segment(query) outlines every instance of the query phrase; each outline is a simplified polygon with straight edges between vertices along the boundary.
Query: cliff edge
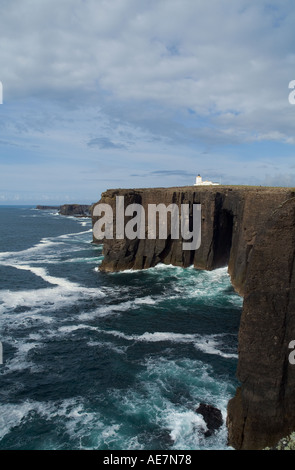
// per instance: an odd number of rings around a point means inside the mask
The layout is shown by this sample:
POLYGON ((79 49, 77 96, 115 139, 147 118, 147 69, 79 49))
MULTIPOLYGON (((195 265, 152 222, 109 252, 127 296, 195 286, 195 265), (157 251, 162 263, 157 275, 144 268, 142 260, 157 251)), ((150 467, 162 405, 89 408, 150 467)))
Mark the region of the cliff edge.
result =
MULTIPOLYGON (((288 360, 290 340, 295 340, 294 289, 295 225, 295 191, 290 188, 283 188, 220 186, 140 189, 119 189, 104 191, 98 204, 105 203, 110 205, 114 211, 113 225, 116 230, 116 196, 124 196, 124 208, 131 204, 140 204, 147 213, 149 204, 176 204, 180 210, 181 204, 188 204, 190 209, 189 216, 191 227, 193 222, 193 204, 201 204, 201 244, 198 250, 183 250, 182 239, 173 239, 169 222, 166 239, 126 239, 103 239, 104 258, 100 268, 103 272, 149 268, 161 262, 185 267, 191 265, 198 269, 212 270, 227 265, 234 289, 244 297, 243 308, 239 332, 239 355, 237 375, 241 385, 229 403, 227 420, 229 445, 237 449, 260 449, 274 444, 282 437, 295 430, 295 409, 292 394, 295 383, 295 365, 291 365, 288 360)), ((93 215, 93 226, 99 218, 93 215)), ((132 217, 125 217, 126 223, 132 217)), ((94 237, 94 242, 102 242, 94 237)))

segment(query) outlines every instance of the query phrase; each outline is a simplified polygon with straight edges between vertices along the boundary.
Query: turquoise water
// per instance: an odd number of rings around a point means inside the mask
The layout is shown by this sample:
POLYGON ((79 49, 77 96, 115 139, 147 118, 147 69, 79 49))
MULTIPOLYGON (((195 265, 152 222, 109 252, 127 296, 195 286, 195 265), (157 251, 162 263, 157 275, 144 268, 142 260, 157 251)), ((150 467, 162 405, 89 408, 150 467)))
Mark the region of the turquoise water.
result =
POLYGON ((227 402, 234 395, 237 384, 235 374, 237 363, 237 335, 243 301, 232 289, 226 267, 210 272, 161 265, 147 270, 108 274, 99 272, 98 267, 102 259, 102 247, 93 245, 90 219, 59 216, 55 211, 40 211, 27 207, 0 207, 0 340, 3 346, 3 363, 0 367, 0 449, 99 449, 121 450, 137 449, 160 450, 227 449, 227 436, 225 423, 215 435, 204 438, 205 422, 195 411, 201 401, 219 407, 225 419, 227 402))

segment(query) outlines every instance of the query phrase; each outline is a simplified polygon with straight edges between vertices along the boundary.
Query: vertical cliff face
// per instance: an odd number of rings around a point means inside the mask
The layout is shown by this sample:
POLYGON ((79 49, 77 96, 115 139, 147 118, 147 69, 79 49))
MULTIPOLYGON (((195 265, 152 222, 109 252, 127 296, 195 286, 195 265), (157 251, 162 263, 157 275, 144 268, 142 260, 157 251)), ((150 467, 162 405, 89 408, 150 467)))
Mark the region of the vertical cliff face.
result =
POLYGON ((230 441, 234 447, 245 449, 257 449, 274 444, 283 436, 295 430, 295 365, 290 364, 288 358, 290 351, 288 345, 295 337, 295 198, 290 198, 273 212, 263 228, 258 234, 249 259, 244 289, 244 300, 239 335, 239 352, 238 377, 242 385, 228 407, 228 424, 230 441))
MULTIPOLYGON (((242 386, 229 404, 228 418, 229 444, 238 449, 264 448, 295 428, 295 415, 292 397, 295 368, 288 363, 288 342, 295 338, 295 321, 292 316, 294 309, 294 278, 293 273, 295 226, 295 215, 294 192, 288 188, 214 187, 196 187, 126 190, 110 190, 103 193, 99 203, 108 203, 114 210, 114 228, 116 232, 116 196, 124 196, 125 209, 131 203, 141 204, 147 215, 149 204, 176 204, 180 212, 181 204, 190 204, 190 222, 192 227, 192 204, 201 204, 201 247, 197 250, 183 251, 182 239, 172 239, 170 224, 166 239, 148 239, 147 232, 144 239, 116 239, 104 240, 104 259, 100 269, 104 271, 114 271, 128 269, 141 269, 151 267, 161 262, 185 267, 191 265, 198 269, 212 270, 227 265, 235 290, 245 297, 239 335, 239 350, 238 377, 242 386)), ((125 216, 125 224, 132 218, 125 216)), ((94 215, 93 224, 98 220, 94 215)))

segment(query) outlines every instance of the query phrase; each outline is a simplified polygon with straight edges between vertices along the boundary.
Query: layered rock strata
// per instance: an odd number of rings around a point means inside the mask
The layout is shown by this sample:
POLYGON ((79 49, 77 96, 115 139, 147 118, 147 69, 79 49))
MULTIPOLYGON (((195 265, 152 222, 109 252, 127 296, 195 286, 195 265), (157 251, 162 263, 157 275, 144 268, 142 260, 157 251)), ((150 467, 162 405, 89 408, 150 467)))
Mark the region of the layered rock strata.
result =
MULTIPOLYGON (((103 239, 104 258, 100 270, 107 272, 128 269, 144 269, 163 263, 186 267, 192 265, 198 269, 212 270, 227 265, 233 286, 244 299, 239 335, 239 355, 237 375, 241 385, 233 399, 229 402, 227 422, 230 445, 237 449, 258 449, 271 445, 295 429, 295 404, 292 395, 295 383, 295 366, 288 363, 289 342, 295 338, 294 260, 295 252, 295 192, 289 188, 215 186, 198 188, 192 187, 108 190, 103 194, 98 204, 107 203, 113 208, 113 227, 116 234, 116 198, 123 195, 125 208, 130 204, 141 204, 147 214, 150 204, 176 204, 181 214, 181 204, 190 204, 190 225, 193 225, 193 204, 201 204, 201 244, 198 250, 183 250, 183 240, 171 238, 171 226, 168 222, 168 231, 166 239, 148 239, 148 226, 144 239, 103 239)), ((125 217, 125 224, 133 217, 125 217)), ((99 217, 93 216, 93 225, 99 217)), ((94 243, 102 242, 94 238, 94 243)))

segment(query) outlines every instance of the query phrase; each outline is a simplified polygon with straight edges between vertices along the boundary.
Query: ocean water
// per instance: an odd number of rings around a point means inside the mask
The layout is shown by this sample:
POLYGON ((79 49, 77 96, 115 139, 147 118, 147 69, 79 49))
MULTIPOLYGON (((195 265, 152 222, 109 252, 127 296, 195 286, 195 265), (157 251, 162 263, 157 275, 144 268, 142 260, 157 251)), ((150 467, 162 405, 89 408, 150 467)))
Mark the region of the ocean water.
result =
POLYGON ((220 408, 225 422, 227 402, 234 395, 237 384, 237 337, 242 305, 242 299, 233 291, 226 268, 208 272, 162 265, 147 270, 105 274, 98 271, 102 258, 102 247, 92 244, 91 219, 59 216, 54 210, 40 211, 30 207, 0 207, 0 338, 3 348, 3 363, 0 367, 0 449, 36 449, 167 450, 228 449, 225 423, 215 435, 205 438, 206 423, 195 411, 201 401, 220 408))

